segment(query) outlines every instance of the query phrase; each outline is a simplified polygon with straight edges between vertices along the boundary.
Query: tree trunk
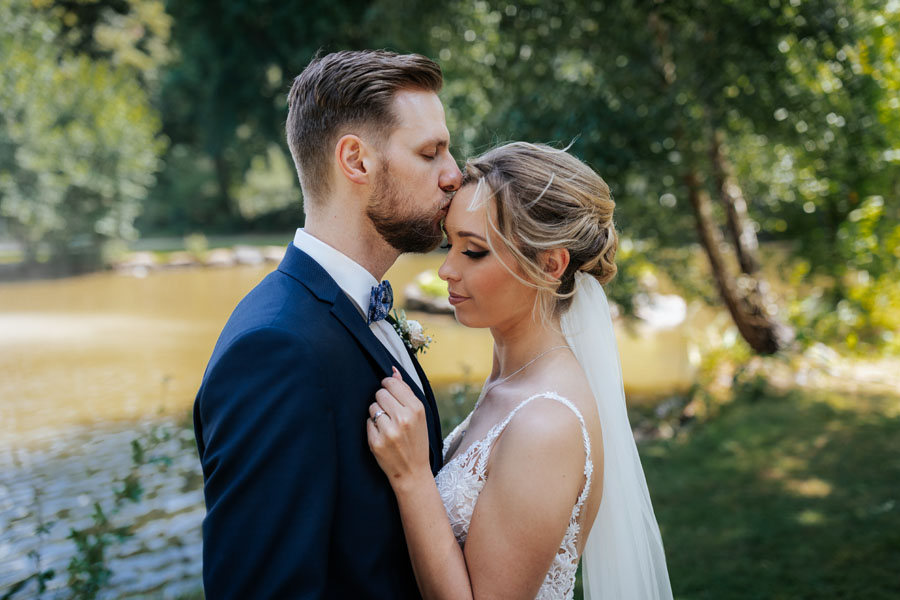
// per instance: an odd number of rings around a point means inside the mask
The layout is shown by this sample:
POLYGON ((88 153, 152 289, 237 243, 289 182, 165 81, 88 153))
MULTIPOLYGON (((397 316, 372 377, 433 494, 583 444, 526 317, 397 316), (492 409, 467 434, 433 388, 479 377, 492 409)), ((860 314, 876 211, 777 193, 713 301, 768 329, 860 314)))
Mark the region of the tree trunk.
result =
POLYGON ((772 354, 778 351, 791 341, 793 334, 791 330, 776 321, 770 313, 775 311, 768 309, 771 305, 760 291, 758 283, 755 278, 747 276, 735 277, 732 273, 720 248, 723 243, 722 237, 714 221, 709 193, 701 186, 697 173, 692 170, 684 178, 696 219, 699 239, 708 257, 720 294, 728 309, 741 335, 756 352, 762 354, 772 354))
POLYGON ((719 192, 719 198, 725 210, 728 229, 734 245, 737 258, 742 272, 747 275, 756 276, 759 270, 758 243, 756 232, 747 214, 747 205, 740 187, 733 176, 730 165, 723 149, 724 133, 720 130, 716 129, 713 134, 710 152, 715 178, 716 187, 719 192))
MULTIPOLYGON (((721 148, 720 139, 714 139, 712 150, 712 170, 716 178, 743 275, 736 277, 731 271, 721 250, 723 239, 713 216, 709 194, 700 183, 700 178, 694 166, 690 167, 684 179, 695 215, 699 239, 708 257, 721 296, 743 338, 758 354, 771 354, 777 352, 793 340, 793 331, 774 319, 775 305, 768 298, 764 286, 754 275, 759 271, 759 262, 756 253, 758 245, 755 233, 746 214, 746 205, 739 187, 733 179, 721 148)), ((653 9, 648 16, 648 26, 652 33, 658 54, 657 63, 663 93, 668 93, 677 79, 677 71, 672 43, 669 38, 669 24, 653 9)), ((675 132, 676 146, 686 144, 680 125, 675 132)))

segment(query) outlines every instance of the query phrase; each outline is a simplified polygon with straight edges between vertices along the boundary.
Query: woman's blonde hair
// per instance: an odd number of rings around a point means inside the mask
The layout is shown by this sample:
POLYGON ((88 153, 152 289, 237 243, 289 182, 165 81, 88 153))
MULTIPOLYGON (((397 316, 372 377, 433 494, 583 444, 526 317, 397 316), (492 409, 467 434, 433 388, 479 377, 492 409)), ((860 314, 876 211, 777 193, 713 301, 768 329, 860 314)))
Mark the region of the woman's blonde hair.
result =
MULTIPOLYGON (((487 201, 486 219, 488 232, 494 232, 514 257, 524 277, 505 265, 517 279, 538 290, 538 309, 543 319, 561 316, 569 306, 574 293, 576 272, 583 271, 605 284, 615 276, 617 268, 614 262, 618 240, 613 221, 614 203, 608 185, 588 166, 567 152, 542 144, 512 142, 495 148, 466 162, 463 185, 477 185, 470 210, 487 201), (570 255, 570 263, 557 281, 546 274, 543 252, 555 248, 566 248, 570 255)), ((488 245, 494 250, 488 234, 488 245)))

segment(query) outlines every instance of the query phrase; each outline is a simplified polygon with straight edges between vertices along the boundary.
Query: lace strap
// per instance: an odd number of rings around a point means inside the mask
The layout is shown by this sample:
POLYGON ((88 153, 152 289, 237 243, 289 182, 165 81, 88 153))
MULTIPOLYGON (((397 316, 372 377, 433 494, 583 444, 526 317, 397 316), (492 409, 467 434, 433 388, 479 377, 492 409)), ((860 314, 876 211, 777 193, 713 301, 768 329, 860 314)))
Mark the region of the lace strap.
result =
POLYGON ((573 518, 577 519, 580 509, 588 497, 593 469, 593 464, 591 458, 591 445, 585 421, 582 415, 572 402, 556 393, 548 391, 533 395, 522 402, 511 411, 503 421, 494 426, 485 438, 484 442, 488 447, 492 447, 495 440, 506 427, 519 410, 532 401, 538 398, 548 398, 559 402, 574 412, 581 426, 584 447, 586 455, 584 470, 585 484, 574 508, 573 518))

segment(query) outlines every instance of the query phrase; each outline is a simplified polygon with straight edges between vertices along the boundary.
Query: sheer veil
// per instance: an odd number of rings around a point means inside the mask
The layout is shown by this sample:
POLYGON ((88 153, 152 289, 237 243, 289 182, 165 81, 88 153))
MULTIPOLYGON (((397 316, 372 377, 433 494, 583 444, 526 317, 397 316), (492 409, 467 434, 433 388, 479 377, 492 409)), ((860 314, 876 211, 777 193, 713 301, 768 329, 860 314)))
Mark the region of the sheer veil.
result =
POLYGON ((580 272, 576 274, 576 289, 572 304, 561 320, 563 333, 589 380, 597 405, 602 429, 603 468, 602 500, 582 557, 582 569, 586 600, 672 600, 672 594, 661 536, 652 506, 644 474, 627 415, 619 356, 608 302, 603 288, 595 278, 580 272))

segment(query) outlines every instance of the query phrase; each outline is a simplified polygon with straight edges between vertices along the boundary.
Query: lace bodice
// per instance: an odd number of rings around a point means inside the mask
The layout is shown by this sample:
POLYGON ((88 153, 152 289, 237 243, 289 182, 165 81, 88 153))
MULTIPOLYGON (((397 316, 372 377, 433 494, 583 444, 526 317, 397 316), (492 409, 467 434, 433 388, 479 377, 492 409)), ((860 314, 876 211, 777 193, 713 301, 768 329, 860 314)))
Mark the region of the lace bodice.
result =
POLYGON ((577 417, 581 426, 586 457, 584 469, 585 484, 573 508, 564 538, 536 598, 540 600, 572 599, 576 573, 579 559, 576 543, 580 527, 578 518, 582 507, 588 497, 593 469, 590 441, 582 415, 570 401, 553 392, 544 392, 530 397, 518 405, 508 416, 489 430, 488 434, 451 460, 446 462, 448 450, 459 436, 468 426, 472 413, 444 439, 443 450, 445 463, 435 479, 454 533, 460 546, 464 546, 475 505, 487 479, 486 469, 490 453, 496 440, 519 410, 537 397, 556 400, 571 409, 577 417))

